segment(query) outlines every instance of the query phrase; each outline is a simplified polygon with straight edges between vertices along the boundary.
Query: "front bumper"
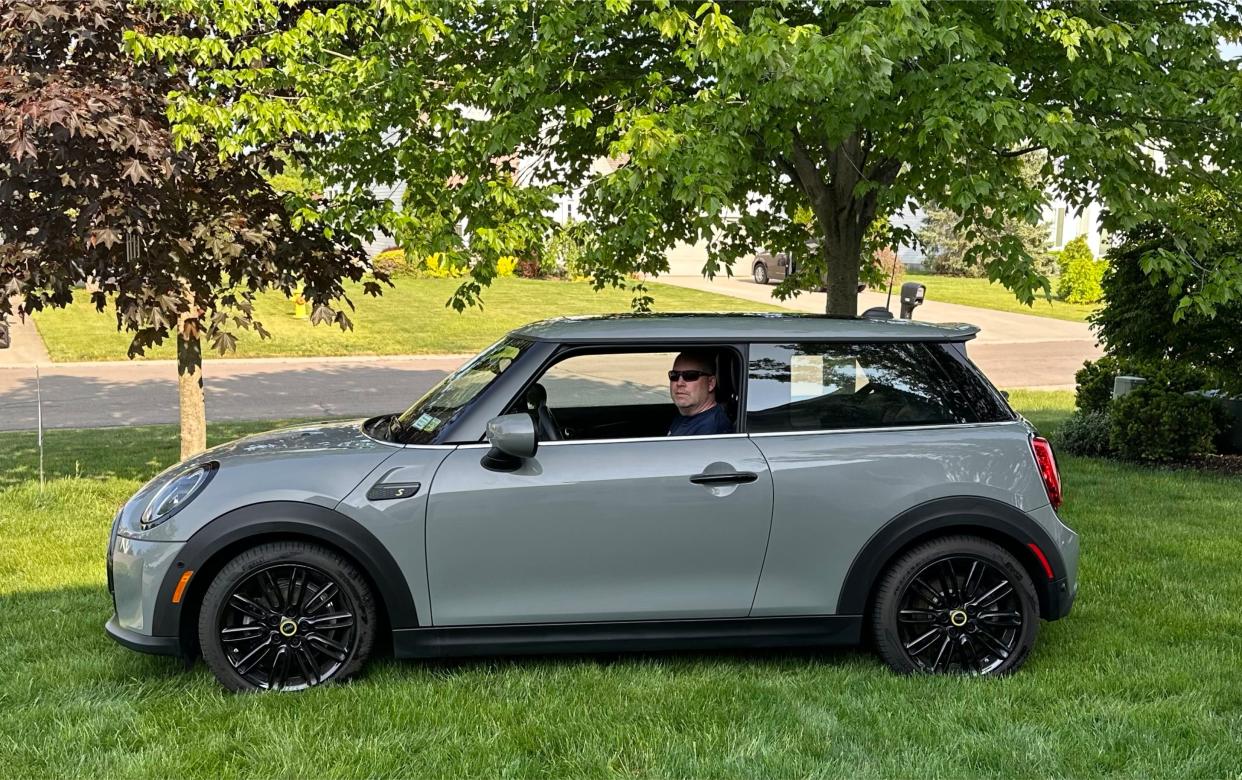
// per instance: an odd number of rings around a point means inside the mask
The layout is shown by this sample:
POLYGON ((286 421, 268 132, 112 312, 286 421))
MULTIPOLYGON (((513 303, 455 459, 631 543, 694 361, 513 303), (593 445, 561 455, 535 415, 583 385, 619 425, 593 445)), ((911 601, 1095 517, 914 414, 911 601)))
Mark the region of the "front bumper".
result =
POLYGON ((148 654, 177 656, 182 653, 179 637, 152 636, 144 635, 120 626, 116 613, 105 623, 105 630, 108 636, 126 648, 148 654))

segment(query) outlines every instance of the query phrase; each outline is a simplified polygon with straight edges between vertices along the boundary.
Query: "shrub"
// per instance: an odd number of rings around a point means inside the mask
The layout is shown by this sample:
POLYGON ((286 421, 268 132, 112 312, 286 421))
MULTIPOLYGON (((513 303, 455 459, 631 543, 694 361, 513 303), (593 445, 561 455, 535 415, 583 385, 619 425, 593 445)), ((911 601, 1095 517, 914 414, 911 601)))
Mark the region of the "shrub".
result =
MULTIPOLYGON (((1213 386, 1242 397, 1242 298, 1235 296, 1232 301, 1219 306, 1212 316, 1193 306, 1178 311, 1179 298, 1195 291, 1198 275, 1181 280, 1169 269, 1157 263, 1144 272, 1143 261, 1158 258, 1160 253, 1177 251, 1178 235, 1165 222, 1152 220, 1122 234, 1120 243, 1109 252, 1109 263, 1103 282, 1105 305, 1090 318, 1107 352, 1145 361, 1163 361, 1175 356, 1177 360, 1212 371, 1213 386)), ((1174 202, 1187 221, 1203 222, 1211 241, 1195 252, 1196 260, 1206 267, 1242 257, 1242 223, 1236 219, 1236 205, 1217 193, 1204 192, 1187 195, 1174 202)))
POLYGON ((1061 274, 1057 289, 1057 296, 1068 303, 1096 303, 1103 297, 1102 282, 1107 263, 1095 259, 1088 246, 1085 236, 1080 236, 1067 244, 1059 256, 1061 274))
POLYGON ((518 265, 518 258, 511 256, 503 256, 498 259, 497 266, 497 277, 511 277, 515 275, 515 271, 518 265))
POLYGON ((1070 454, 1086 456, 1103 456, 1111 453, 1109 415, 1105 412, 1079 410, 1066 419, 1057 430, 1054 437, 1057 447, 1070 454))
POLYGON ((372 261, 372 269, 386 274, 390 277, 410 272, 404 250, 393 246, 377 254, 372 261))
POLYGON ((1179 462, 1214 451, 1213 441, 1218 431, 1212 401, 1206 397, 1172 389, 1150 380, 1126 395, 1112 401, 1109 410, 1109 445, 1115 452, 1127 459, 1157 462, 1179 462))
POLYGON ((905 274, 905 266, 898 257, 896 252, 889 247, 875 251, 871 262, 875 274, 864 274, 871 289, 883 291, 887 289, 891 279, 894 290, 899 290, 905 274))
POLYGON ((422 278, 457 278, 465 275, 467 269, 452 264, 452 262, 437 252, 425 258, 417 270, 416 275, 422 278))
POLYGON ((1095 361, 1085 361, 1082 368, 1075 373, 1076 387, 1075 404, 1078 410, 1085 412, 1106 412, 1111 400, 1115 377, 1121 373, 1120 361, 1111 356, 1105 356, 1095 361))

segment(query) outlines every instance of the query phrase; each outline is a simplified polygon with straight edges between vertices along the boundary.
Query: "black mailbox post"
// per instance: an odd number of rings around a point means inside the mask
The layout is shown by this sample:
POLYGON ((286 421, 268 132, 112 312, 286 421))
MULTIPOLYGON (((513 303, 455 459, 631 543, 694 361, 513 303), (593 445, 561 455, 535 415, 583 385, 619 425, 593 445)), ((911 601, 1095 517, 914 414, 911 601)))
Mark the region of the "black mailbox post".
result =
POLYGON ((907 282, 902 285, 901 292, 901 302, 900 317, 903 319, 911 319, 914 309, 924 302, 925 288, 923 284, 916 282, 907 282))

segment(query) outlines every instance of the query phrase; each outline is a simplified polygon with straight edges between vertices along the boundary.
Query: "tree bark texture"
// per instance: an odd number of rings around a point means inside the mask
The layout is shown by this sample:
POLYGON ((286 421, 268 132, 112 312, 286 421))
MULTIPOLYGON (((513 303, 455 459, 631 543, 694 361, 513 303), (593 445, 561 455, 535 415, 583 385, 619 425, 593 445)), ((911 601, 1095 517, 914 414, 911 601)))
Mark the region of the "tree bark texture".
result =
POLYGON ((177 338, 179 407, 180 411, 180 455, 183 460, 206 449, 205 401, 202 374, 201 339, 196 335, 191 338, 186 336, 184 329, 179 327, 177 338))
POLYGON ((826 269, 825 280, 827 290, 825 314, 835 316, 857 316, 857 299, 864 238, 877 213, 879 188, 893 185, 901 166, 900 161, 886 159, 868 160, 870 148, 856 131, 827 152, 827 159, 821 168, 799 134, 794 133, 791 168, 797 185, 806 194, 819 227, 820 247, 826 269), (863 181, 873 185, 860 193, 859 186, 863 181))

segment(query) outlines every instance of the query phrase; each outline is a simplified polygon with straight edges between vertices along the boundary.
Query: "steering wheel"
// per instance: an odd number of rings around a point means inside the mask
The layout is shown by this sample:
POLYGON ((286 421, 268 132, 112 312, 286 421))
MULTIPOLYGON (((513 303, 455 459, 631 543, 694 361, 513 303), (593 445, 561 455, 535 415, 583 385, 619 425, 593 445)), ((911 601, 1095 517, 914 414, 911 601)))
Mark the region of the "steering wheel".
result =
POLYGON ((560 427, 546 403, 546 389, 541 385, 537 383, 529 388, 526 395, 527 410, 531 414, 541 440, 550 441, 557 441, 563 438, 560 432, 560 427))

